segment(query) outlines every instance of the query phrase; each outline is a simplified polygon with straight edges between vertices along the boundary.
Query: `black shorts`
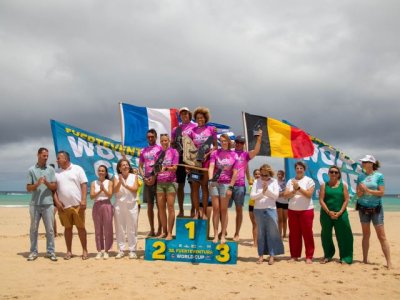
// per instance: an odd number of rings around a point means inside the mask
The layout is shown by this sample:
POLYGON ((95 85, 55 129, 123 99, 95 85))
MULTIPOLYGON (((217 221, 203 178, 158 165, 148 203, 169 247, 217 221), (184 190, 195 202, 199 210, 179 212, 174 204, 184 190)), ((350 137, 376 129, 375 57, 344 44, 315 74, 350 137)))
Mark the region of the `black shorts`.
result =
POLYGON ((281 202, 276 202, 276 207, 279 208, 287 210, 288 208, 288 204, 280 203, 281 202))
POLYGON ((254 210, 254 206, 250 205, 249 204, 248 210, 249 208, 249 212, 253 212, 254 210))
MULTIPOLYGON (((185 183, 186 178, 187 174, 186 172, 186 168, 182 166, 178 166, 177 168, 176 175, 177 179, 177 183, 182 184, 180 183, 185 183)), ((181 155, 179 158, 179 164, 184 164, 183 159, 181 155)))

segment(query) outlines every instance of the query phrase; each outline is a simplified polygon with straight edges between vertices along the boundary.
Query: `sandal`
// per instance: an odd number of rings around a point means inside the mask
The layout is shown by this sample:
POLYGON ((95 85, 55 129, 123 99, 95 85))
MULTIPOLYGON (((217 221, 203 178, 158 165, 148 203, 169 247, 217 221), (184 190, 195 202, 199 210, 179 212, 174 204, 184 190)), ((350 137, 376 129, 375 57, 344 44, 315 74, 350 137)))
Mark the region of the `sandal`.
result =
POLYGON ((258 264, 262 264, 263 262, 263 258, 259 258, 256 263, 258 264))
POLYGON ((68 253, 64 256, 64 260, 70 260, 72 257, 72 253, 68 253))
POLYGON ((88 255, 82 255, 81 259, 82 257, 82 260, 87 260, 89 258, 88 255))

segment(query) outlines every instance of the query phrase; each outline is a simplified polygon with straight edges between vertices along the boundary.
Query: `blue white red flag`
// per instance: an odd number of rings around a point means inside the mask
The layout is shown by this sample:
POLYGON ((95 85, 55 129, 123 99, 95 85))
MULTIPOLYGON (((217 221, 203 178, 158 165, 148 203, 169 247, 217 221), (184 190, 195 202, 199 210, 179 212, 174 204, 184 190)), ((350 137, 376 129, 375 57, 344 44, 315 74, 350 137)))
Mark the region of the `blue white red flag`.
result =
POLYGON ((178 111, 176 108, 164 109, 160 109, 136 106, 124 103, 120 103, 121 123, 121 132, 122 130, 121 139, 123 145, 134 145, 137 147, 145 147, 149 144, 146 139, 146 134, 149 129, 155 129, 158 135, 166 133, 171 135, 172 129, 178 125, 178 111))

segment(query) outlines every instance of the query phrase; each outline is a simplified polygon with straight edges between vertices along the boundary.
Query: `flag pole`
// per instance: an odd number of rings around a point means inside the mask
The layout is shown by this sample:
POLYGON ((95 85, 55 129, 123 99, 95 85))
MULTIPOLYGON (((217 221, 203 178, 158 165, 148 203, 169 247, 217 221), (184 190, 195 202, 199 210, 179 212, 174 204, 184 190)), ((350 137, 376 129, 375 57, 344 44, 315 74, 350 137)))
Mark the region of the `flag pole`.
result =
POLYGON ((242 119, 244 131, 244 134, 246 138, 245 140, 246 144, 246 148, 247 150, 249 149, 248 142, 248 137, 247 124, 245 118, 245 112, 242 111, 242 119))
POLYGON ((123 134, 122 113, 122 102, 117 103, 119 104, 119 110, 120 122, 120 126, 121 142, 122 146, 124 146, 123 134))

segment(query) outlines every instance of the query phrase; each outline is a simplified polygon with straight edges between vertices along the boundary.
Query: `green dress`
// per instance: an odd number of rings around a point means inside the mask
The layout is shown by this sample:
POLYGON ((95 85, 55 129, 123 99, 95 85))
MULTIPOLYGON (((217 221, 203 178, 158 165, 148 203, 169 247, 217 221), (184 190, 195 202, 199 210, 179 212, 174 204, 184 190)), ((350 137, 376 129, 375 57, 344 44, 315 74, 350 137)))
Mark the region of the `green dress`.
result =
MULTIPOLYGON (((332 228, 335 228, 336 239, 338 244, 340 260, 346 263, 351 264, 353 260, 353 236, 347 210, 343 212, 338 219, 334 220, 321 208, 320 218, 321 228, 321 239, 325 258, 331 260, 335 253, 335 248, 332 235, 332 228)), ((343 184, 341 181, 337 188, 331 188, 328 184, 325 184, 325 194, 324 201, 329 210, 332 211, 337 212, 341 210, 344 200, 343 184)))

